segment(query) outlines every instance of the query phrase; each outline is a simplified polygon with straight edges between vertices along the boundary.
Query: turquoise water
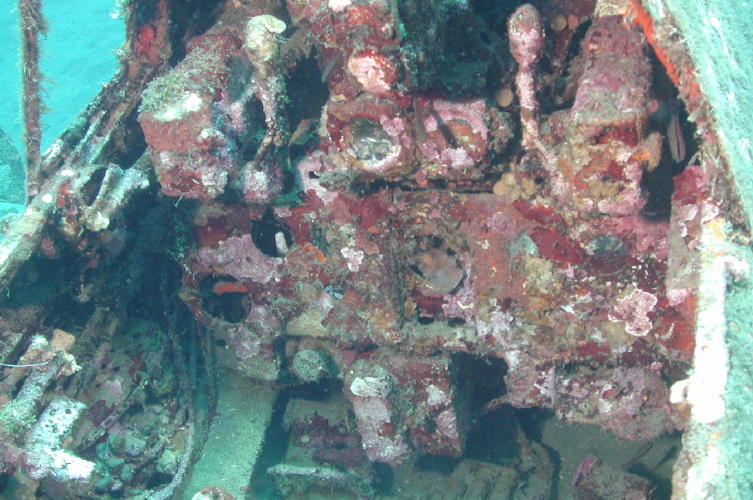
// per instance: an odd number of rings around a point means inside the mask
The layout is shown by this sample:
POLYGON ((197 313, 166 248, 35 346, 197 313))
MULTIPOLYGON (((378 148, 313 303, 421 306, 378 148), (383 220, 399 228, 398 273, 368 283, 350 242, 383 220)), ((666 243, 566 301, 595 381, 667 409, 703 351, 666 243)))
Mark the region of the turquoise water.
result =
MULTIPOLYGON (((103 82, 108 81, 116 71, 118 62, 116 52, 123 42, 125 33, 123 20, 110 17, 115 5, 115 0, 89 0, 78 2, 67 0, 43 0, 43 10, 49 25, 48 37, 42 40, 42 68, 45 78, 43 85, 46 95, 44 102, 49 110, 42 118, 43 128, 42 149, 47 148, 69 123, 99 91, 103 82)), ((0 87, 3 103, 0 109, 0 127, 9 135, 17 149, 21 151, 22 123, 20 107, 20 58, 17 1, 2 0, 0 8, 0 87)))

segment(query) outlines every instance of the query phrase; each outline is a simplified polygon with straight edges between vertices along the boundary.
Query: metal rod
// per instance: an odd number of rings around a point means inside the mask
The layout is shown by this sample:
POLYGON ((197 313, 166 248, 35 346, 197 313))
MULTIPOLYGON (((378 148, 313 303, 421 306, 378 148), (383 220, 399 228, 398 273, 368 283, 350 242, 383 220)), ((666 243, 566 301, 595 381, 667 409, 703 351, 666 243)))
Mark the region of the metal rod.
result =
POLYGON ((41 103, 40 90, 41 74, 39 62, 39 33, 45 34, 47 26, 41 11, 41 0, 19 0, 18 7, 20 15, 20 25, 22 45, 22 74, 23 86, 22 103, 24 127, 24 143, 26 155, 27 187, 27 196, 32 197, 36 195, 40 186, 43 181, 40 168, 41 128, 41 103))

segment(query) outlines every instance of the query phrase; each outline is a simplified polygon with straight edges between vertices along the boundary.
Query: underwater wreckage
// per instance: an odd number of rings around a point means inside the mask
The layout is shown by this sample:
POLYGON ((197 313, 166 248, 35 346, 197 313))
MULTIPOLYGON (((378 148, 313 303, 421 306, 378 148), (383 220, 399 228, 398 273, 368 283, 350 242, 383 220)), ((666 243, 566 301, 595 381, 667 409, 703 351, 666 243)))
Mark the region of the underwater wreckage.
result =
MULTIPOLYGON (((119 73, 43 156, 29 155, 29 204, 0 240, 0 362, 0 463, 3 493, 10 498, 312 498, 318 495, 351 498, 661 498, 747 498, 751 423, 743 417, 750 399, 750 191, 741 150, 707 83, 687 23, 668 0, 563 0, 528 4, 461 0, 228 0, 224 2, 148 0, 123 3, 128 33, 119 73), (588 451, 567 437, 568 433, 615 446, 588 451), (671 478, 652 471, 673 464, 671 478)), ((34 101, 29 99, 27 134, 34 135, 34 101)))

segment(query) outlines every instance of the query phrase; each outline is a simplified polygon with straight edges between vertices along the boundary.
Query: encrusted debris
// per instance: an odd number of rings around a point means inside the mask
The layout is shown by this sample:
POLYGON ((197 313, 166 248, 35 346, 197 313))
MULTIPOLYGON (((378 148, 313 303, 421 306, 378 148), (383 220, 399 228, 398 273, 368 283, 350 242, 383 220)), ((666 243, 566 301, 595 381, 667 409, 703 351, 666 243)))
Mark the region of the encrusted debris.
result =
MULTIPOLYGON (((577 424, 593 424, 626 441, 643 442, 686 428, 693 396, 683 384, 695 353, 698 322, 714 322, 699 312, 709 231, 724 226, 714 147, 701 143, 682 103, 692 86, 654 62, 655 34, 630 25, 625 2, 579 0, 480 7, 468 1, 310 0, 232 0, 188 14, 164 0, 140 9, 129 3, 129 46, 117 92, 102 94, 109 111, 89 110, 79 136, 70 131, 48 154, 46 169, 54 172, 0 245, 0 285, 7 286, 0 326, 5 377, 0 386, 0 465, 20 490, 67 497, 239 499, 255 488, 293 498, 337 493, 345 497, 404 498, 427 491, 450 498, 549 498, 555 490, 555 459, 537 439, 533 414, 577 424), (386 467, 392 470, 394 485, 385 487, 386 467)), ((589 456, 569 482, 576 498, 649 498, 652 481, 589 456)))

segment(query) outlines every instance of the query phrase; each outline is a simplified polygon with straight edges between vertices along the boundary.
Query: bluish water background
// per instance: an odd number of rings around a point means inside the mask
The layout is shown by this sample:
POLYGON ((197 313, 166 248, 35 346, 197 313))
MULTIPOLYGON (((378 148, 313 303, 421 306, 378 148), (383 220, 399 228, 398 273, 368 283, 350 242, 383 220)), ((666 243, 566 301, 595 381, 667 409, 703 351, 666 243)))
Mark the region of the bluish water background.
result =
MULTIPOLYGON (((41 41, 42 55, 41 63, 44 76, 43 87, 47 95, 43 101, 50 111, 42 117, 43 128, 42 147, 43 151, 56 138, 99 91, 103 82, 108 81, 116 71, 118 63, 116 52, 123 42, 125 32, 123 19, 114 19, 110 14, 115 9, 115 0, 43 0, 43 11, 49 25, 48 36, 41 41)), ((20 152, 21 149, 22 123, 20 107, 21 84, 20 75, 19 20, 15 0, 0 0, 0 92, 2 99, 0 110, 0 127, 12 137, 20 152)))

